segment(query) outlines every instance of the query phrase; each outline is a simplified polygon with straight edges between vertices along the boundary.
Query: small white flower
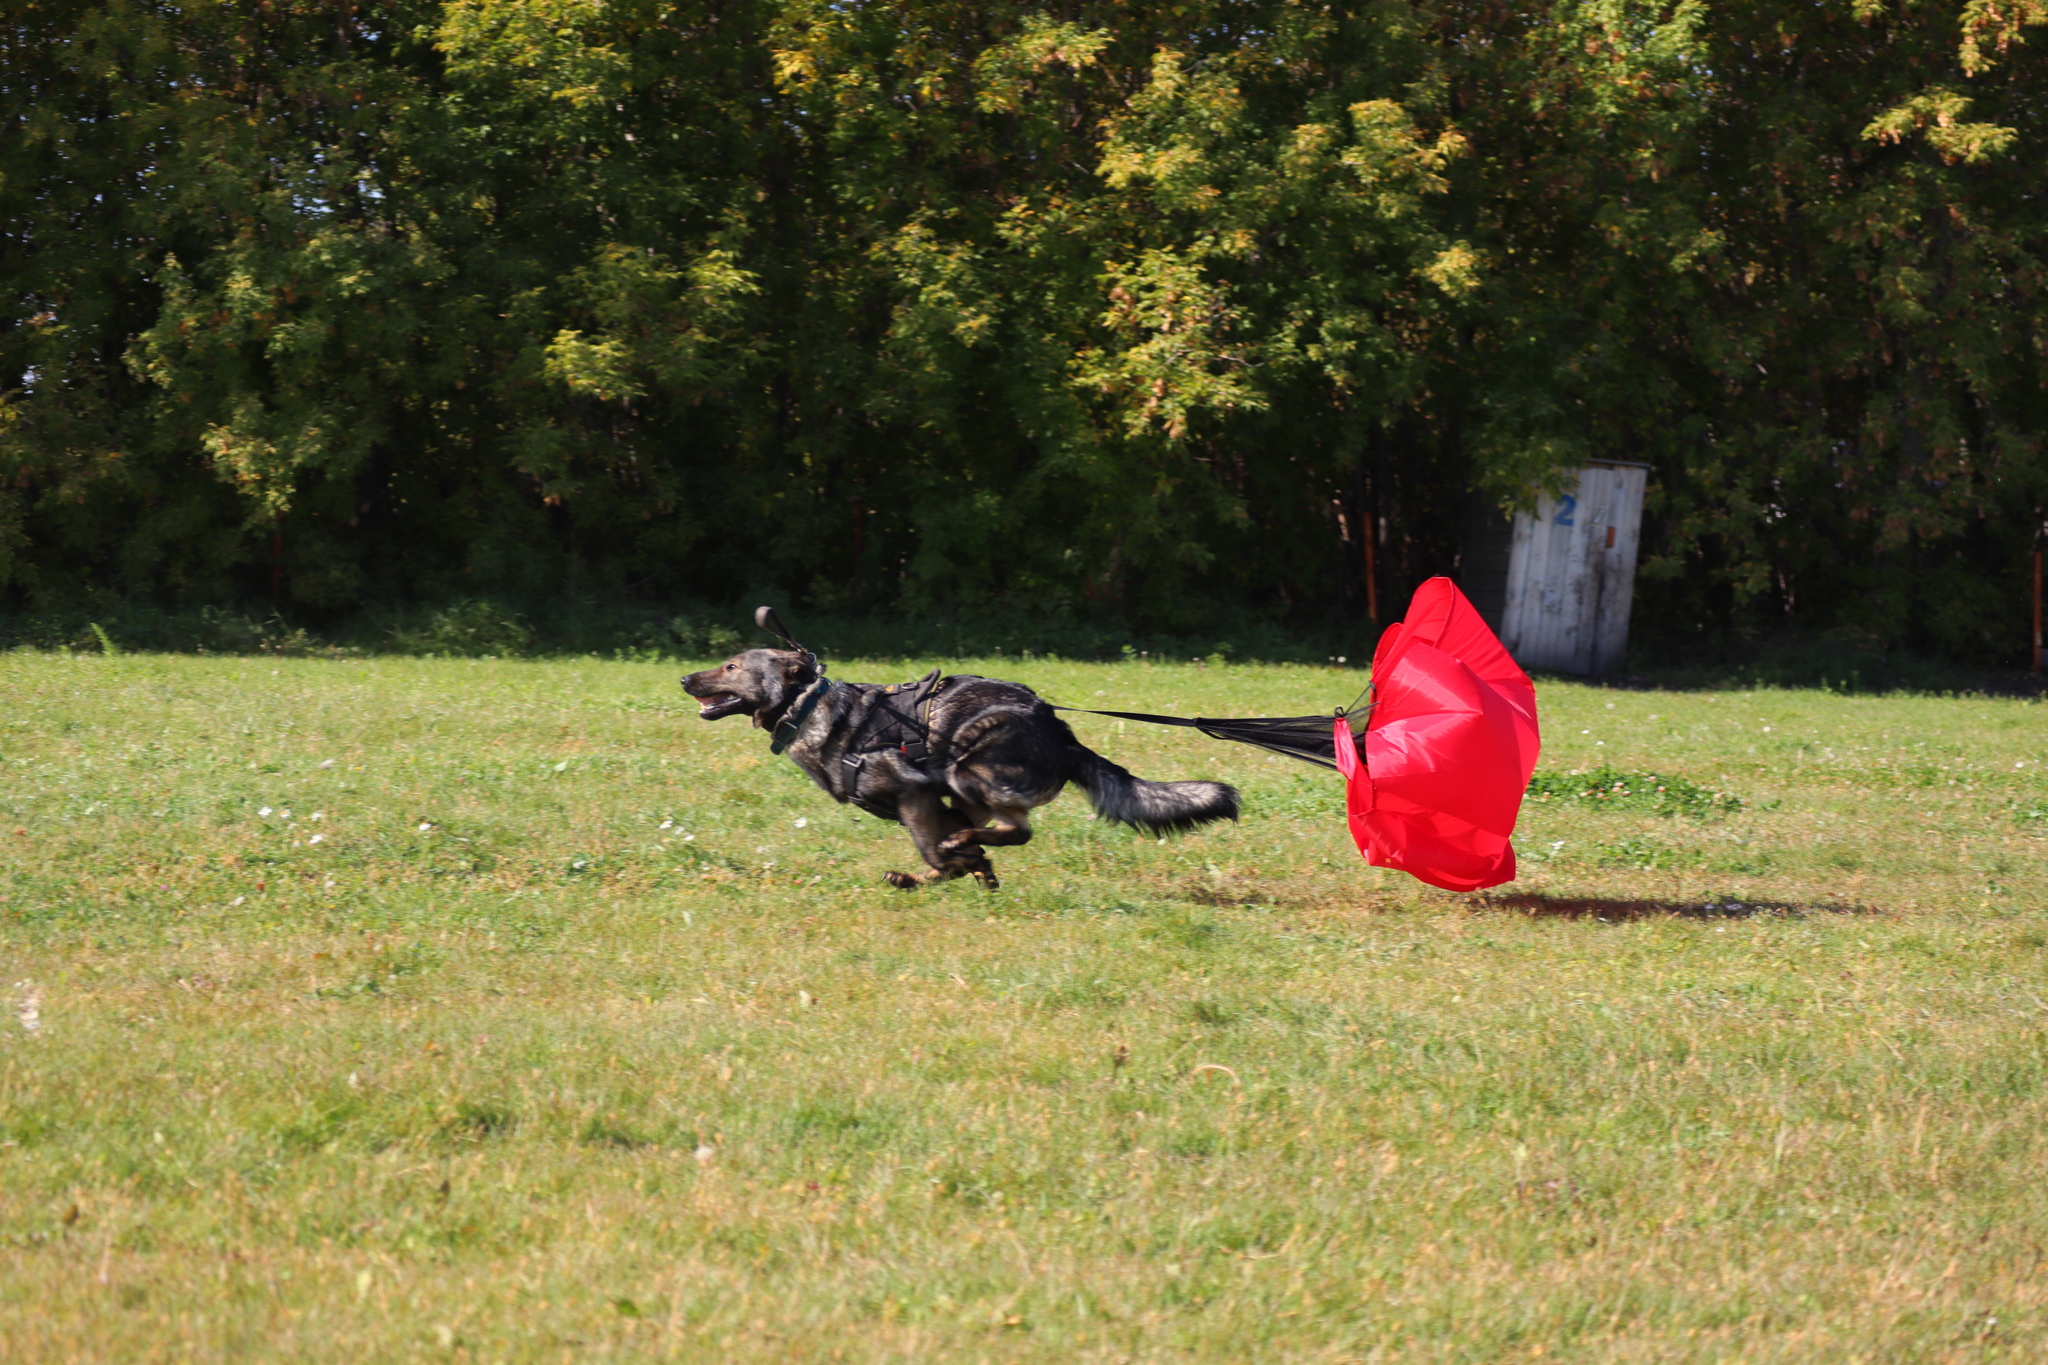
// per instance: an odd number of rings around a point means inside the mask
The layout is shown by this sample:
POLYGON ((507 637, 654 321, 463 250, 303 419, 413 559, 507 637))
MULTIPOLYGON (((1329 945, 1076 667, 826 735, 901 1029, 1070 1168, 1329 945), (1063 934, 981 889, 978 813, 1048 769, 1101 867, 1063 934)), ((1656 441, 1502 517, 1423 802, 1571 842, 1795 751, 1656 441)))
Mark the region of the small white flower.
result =
POLYGON ((433 827, 432 822, 421 822, 418 826, 418 832, 429 832, 433 827))
POLYGON ((1583 735, 1590 734, 1590 729, 1582 729, 1581 734, 1583 735))
POLYGON ((756 852, 766 852, 770 851, 768 846, 757 846, 756 852))
POLYGON ((17 1006, 17 1014, 20 1024, 26 1032, 35 1033, 41 1028, 39 988, 31 981, 16 982, 16 989, 23 992, 17 1006))
POLYGON ((696 1161, 701 1164, 709 1164, 716 1156, 715 1148, 708 1144, 701 1144, 695 1148, 693 1155, 696 1161))
POLYGON ((1596 741, 1596 747, 1604 747, 1604 741, 1596 741))
POLYGON ((572 868, 577 869, 585 869, 588 865, 587 860, 581 859, 572 860, 572 868))
POLYGON ((246 897, 239 895, 231 902, 231 906, 239 906, 245 903, 246 897))
POLYGON ((318 811, 314 811, 309 818, 313 821, 321 821, 324 817, 324 812, 318 811))
POLYGON ((279 812, 280 818, 287 820, 292 819, 292 812, 287 808, 279 812))
POLYGON ((696 836, 693 834, 687 834, 683 835, 683 842, 693 842, 696 836))
POLYGON ((795 828, 805 828, 808 824, 807 818, 799 817, 793 822, 795 828))
POLYGON ((566 760, 557 763, 552 770, 559 773, 566 770, 568 764, 566 760))
POLYGON ((331 768, 335 765, 336 760, 331 758, 322 761, 317 767, 324 769, 331 768))
POLYGON ((668 829, 672 827, 673 823, 672 819, 664 819, 658 828, 664 829, 668 829))
POLYGON ((308 844, 317 844, 324 841, 325 835, 320 833, 316 833, 309 837, 308 844))
POLYGON ((258 815, 262 818, 268 818, 272 813, 272 808, 266 806, 259 808, 258 815))

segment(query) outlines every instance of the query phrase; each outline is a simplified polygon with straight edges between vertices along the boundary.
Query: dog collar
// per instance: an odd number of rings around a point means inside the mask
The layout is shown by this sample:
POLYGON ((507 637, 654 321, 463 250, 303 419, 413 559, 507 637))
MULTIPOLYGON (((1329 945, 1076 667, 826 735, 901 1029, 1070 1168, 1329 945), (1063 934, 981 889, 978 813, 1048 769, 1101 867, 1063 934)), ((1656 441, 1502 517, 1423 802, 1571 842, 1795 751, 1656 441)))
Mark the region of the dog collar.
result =
POLYGON ((800 729, 832 686, 830 679, 821 676, 801 695, 790 711, 774 728, 770 754, 779 755, 794 741, 800 729))

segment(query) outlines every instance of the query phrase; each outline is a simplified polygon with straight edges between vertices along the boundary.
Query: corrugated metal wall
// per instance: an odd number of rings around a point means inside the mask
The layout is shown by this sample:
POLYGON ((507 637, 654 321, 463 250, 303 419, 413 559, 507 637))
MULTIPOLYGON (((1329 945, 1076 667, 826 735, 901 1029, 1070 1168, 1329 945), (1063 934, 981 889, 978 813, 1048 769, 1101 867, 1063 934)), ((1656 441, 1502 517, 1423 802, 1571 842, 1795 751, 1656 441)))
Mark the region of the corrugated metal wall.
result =
POLYGON ((1518 513, 1514 524, 1500 634, 1504 644, 1524 668, 1600 676, 1624 664, 1647 466, 1622 462, 1595 462, 1579 471, 1576 489, 1556 499, 1544 497, 1534 514, 1518 513))

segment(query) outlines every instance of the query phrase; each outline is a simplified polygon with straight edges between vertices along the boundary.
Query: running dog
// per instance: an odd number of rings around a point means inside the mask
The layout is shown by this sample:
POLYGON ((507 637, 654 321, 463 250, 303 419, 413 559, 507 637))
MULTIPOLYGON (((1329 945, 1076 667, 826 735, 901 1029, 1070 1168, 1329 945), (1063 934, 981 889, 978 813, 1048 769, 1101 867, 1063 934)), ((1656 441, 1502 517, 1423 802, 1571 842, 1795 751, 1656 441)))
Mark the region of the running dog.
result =
POLYGON ((789 755, 834 800, 906 826, 927 869, 914 874, 890 870, 885 880, 901 890, 971 874, 989 890, 1000 884, 985 849, 1026 844, 1032 837, 1029 812, 1053 800, 1070 781, 1081 786, 1099 817, 1157 834, 1239 817, 1239 793, 1231 786, 1209 781, 1154 782, 1141 779, 1083 746, 1050 706, 1024 685, 969 675, 942 676, 937 669, 919 682, 888 687, 824 679, 814 656, 801 649, 759 648, 681 679, 704 721, 742 714, 774 734, 773 750, 789 755))

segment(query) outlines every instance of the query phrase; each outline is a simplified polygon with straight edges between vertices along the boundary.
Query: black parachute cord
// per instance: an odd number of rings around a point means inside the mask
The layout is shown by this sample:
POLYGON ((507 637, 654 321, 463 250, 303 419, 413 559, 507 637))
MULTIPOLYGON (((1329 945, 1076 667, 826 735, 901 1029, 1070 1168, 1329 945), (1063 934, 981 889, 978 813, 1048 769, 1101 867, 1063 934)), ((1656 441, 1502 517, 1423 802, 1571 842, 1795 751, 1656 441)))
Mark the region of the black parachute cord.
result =
POLYGON ((1376 702, 1366 700, 1374 694, 1374 681, 1369 677, 1363 688, 1350 706, 1339 709, 1336 714, 1352 722, 1351 728, 1355 739, 1361 736, 1369 723, 1371 713, 1376 702))
POLYGON ((1189 718, 1061 706, 1048 703, 1052 710, 1094 715, 1198 730, 1212 738, 1249 745, 1283 756, 1334 769, 1334 758, 1317 751, 1328 745, 1334 750, 1334 741, 1325 728, 1315 730, 1312 739, 1307 730, 1320 724, 1324 728, 1337 717, 1305 717, 1226 719, 1200 717, 1189 718), (1287 734, 1284 727, 1297 727, 1297 734, 1287 734))
MULTIPOLYGON (((1259 748, 1277 755, 1332 769, 1337 767, 1334 758, 1327 758, 1304 743, 1298 746, 1279 739, 1271 740, 1200 726, 1204 734, 1214 738, 1259 748)), ((1334 739, 1328 735, 1319 736, 1319 744, 1330 744, 1334 753, 1334 739)))
POLYGON ((1133 713, 1114 711, 1101 711, 1064 706, 1047 703, 1052 710, 1106 716, 1115 718, 1188 728, 1200 728, 1198 720, 1142 713, 1133 713))

